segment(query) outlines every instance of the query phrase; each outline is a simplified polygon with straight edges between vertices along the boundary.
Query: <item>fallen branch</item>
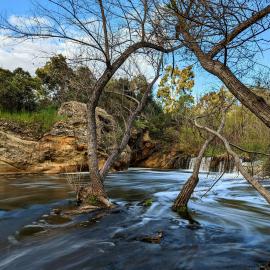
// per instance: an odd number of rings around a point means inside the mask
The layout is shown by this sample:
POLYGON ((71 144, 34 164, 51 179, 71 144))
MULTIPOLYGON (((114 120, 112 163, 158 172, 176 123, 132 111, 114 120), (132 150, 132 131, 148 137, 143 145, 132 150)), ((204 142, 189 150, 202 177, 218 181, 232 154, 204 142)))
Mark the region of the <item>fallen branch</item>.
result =
POLYGON ((201 197, 202 198, 209 192, 212 190, 212 189, 219 181, 223 176, 225 172, 224 170, 222 173, 218 178, 210 187, 201 197))
POLYGON ((231 146, 241 151, 251 154, 259 155, 270 156, 270 154, 265 153, 261 152, 258 152, 244 149, 239 146, 236 145, 232 143, 229 143, 231 146))
POLYGON ((197 128, 203 129, 209 133, 219 138, 223 143, 228 153, 234 158, 235 164, 236 167, 246 180, 262 195, 269 204, 270 204, 270 192, 265 188, 253 177, 245 170, 241 163, 241 161, 239 157, 232 149, 229 142, 228 142, 226 138, 221 135, 220 133, 205 126, 201 126, 201 125, 197 123, 196 118, 194 122, 197 128))

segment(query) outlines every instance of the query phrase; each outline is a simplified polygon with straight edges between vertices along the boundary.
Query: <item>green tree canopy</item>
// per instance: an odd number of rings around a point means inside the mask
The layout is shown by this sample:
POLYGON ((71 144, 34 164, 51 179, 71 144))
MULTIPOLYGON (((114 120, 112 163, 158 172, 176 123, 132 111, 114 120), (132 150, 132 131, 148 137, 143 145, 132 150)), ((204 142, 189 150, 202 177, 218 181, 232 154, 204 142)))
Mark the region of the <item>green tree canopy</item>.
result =
POLYGON ((157 96, 162 103, 165 112, 174 114, 182 111, 193 104, 194 99, 191 93, 192 89, 194 85, 194 74, 192 70, 192 66, 189 66, 181 70, 177 67, 167 66, 165 69, 165 73, 161 79, 158 88, 157 96))
POLYGON ((16 68, 13 72, 7 71, 9 70, 0 69, 0 106, 2 110, 13 112, 20 111, 34 111, 37 106, 37 97, 36 93, 40 90, 41 85, 39 80, 35 78, 31 77, 29 73, 25 71, 21 68, 16 68))
POLYGON ((89 92, 95 80, 94 76, 90 69, 86 66, 80 66, 75 69, 71 68, 63 55, 59 54, 50 58, 50 60, 42 67, 37 69, 36 72, 37 77, 42 81, 44 93, 44 96, 48 98, 58 105, 62 103, 67 101, 74 100, 83 102, 87 102, 89 96, 89 92))

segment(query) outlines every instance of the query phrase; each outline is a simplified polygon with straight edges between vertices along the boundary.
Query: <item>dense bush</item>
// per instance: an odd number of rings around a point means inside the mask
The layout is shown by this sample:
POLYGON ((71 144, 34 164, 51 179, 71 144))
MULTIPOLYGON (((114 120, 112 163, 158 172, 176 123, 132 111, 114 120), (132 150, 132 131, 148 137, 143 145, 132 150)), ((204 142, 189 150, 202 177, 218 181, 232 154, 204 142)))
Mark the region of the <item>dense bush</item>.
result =
POLYGON ((29 111, 30 112, 35 110, 37 106, 37 97, 36 93, 40 88, 40 82, 37 78, 32 78, 30 74, 22 69, 18 68, 12 72, 0 68, 0 106, 1 110, 11 112, 29 111))

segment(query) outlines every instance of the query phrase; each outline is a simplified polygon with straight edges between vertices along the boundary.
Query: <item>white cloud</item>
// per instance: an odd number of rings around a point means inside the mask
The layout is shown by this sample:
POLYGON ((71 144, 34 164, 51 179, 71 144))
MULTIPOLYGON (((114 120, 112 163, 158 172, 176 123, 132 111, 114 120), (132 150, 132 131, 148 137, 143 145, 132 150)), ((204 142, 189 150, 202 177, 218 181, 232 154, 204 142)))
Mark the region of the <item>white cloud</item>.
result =
MULTIPOLYGON (((0 67, 7 69, 13 70, 20 67, 28 71, 33 75, 37 68, 45 64, 46 61, 52 56, 60 53, 69 58, 75 58, 77 54, 83 57, 101 58, 100 52, 92 48, 88 47, 83 48, 73 42, 66 40, 39 39, 31 40, 13 39, 8 36, 8 31, 0 31, 0 67)), ((149 79, 153 77, 155 73, 152 66, 148 63, 146 55, 137 55, 137 56, 128 60, 123 66, 124 69, 128 69, 129 73, 138 73, 138 70, 134 64, 134 59, 140 71, 149 79)), ((13 15, 8 18, 10 23, 17 26, 30 26, 34 23, 40 23, 42 24, 47 23, 46 19, 41 17, 37 19, 30 17, 21 17, 13 15)), ((101 75, 105 65, 97 61, 89 61, 88 64, 97 77, 101 75)), ((83 41, 92 43, 88 36, 81 32, 71 32, 72 37, 75 37, 83 41)), ((121 40, 126 38, 129 39, 128 32, 122 29, 119 39, 121 40)), ((123 51, 126 45, 118 46, 119 51, 123 51)), ((75 31, 73 28, 69 31, 75 31)), ((122 74, 119 70, 118 74, 122 74)))
POLYGON ((33 75, 37 68, 45 64, 46 61, 53 55, 61 53, 68 57, 72 54, 71 50, 75 48, 68 42, 56 42, 48 39, 32 40, 28 40, 14 39, 7 37, 4 32, 0 33, 0 67, 3 68, 13 70, 20 67, 28 71, 33 75))
MULTIPOLYGON (((56 54, 61 53, 68 58, 73 58, 76 53, 78 53, 78 46, 68 41, 62 42, 58 42, 47 39, 31 40, 12 39, 8 37, 2 32, 0 35, 0 67, 6 69, 13 70, 12 71, 18 67, 20 67, 28 71, 32 74, 34 74, 37 68, 43 66, 50 57, 56 54)), ((136 60, 138 66, 141 72, 147 76, 145 77, 151 78, 154 74, 154 70, 145 57, 139 55, 136 60)), ((129 72, 134 73, 138 73, 138 69, 134 65, 134 57, 128 61, 126 63, 123 67, 129 69, 129 72)), ((92 63, 92 66, 95 67, 94 73, 98 76, 103 68, 98 64, 92 63)), ((124 71, 120 72, 120 74, 124 71)))
POLYGON ((14 25, 15 26, 22 26, 20 27, 26 26, 24 27, 39 25, 49 25, 49 21, 46 18, 42 17, 29 17, 21 16, 11 15, 8 20, 10 24, 14 25))
POLYGON ((22 67, 23 69, 27 70, 32 73, 34 73, 35 69, 46 61, 44 58, 38 56, 41 50, 48 53, 52 52, 52 47, 49 43, 41 45, 36 42, 26 41, 23 42, 18 40, 13 40, 8 38, 4 36, 0 36, 0 66, 3 68, 13 70, 18 67, 22 67))
MULTIPOLYGON (((36 69, 41 66, 52 56, 56 54, 62 54, 67 57, 71 57, 75 52, 78 46, 68 41, 62 41, 50 39, 33 39, 35 40, 25 39, 27 40, 10 38, 9 31, 0 29, 0 67, 6 69, 13 70, 20 67, 28 71, 32 74, 34 74, 36 69)), ((40 17, 35 18, 31 17, 17 16, 13 15, 9 17, 9 22, 14 25, 20 27, 28 26, 32 26, 38 24, 44 25, 49 23, 46 18, 40 17)))

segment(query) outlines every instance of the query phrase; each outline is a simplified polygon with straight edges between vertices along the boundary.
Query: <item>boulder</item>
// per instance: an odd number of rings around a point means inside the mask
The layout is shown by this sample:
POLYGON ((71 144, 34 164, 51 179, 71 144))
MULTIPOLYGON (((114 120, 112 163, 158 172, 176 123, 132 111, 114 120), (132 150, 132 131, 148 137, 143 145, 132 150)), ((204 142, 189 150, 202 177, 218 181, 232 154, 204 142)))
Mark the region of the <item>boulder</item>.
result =
MULTIPOLYGON (((12 131, 0 131, 0 173, 58 173, 80 171, 84 171, 88 169, 87 158, 87 119, 86 115, 87 111, 86 104, 73 101, 63 103, 58 112, 59 115, 63 116, 63 120, 56 122, 50 131, 42 136, 39 140, 24 139, 12 131)), ((104 163, 116 141, 116 130, 117 126, 114 118, 101 108, 96 108, 96 114, 98 143, 99 162, 100 168, 104 163)), ((113 168, 119 170, 127 168, 130 160, 131 152, 129 146, 123 152, 113 168)))

